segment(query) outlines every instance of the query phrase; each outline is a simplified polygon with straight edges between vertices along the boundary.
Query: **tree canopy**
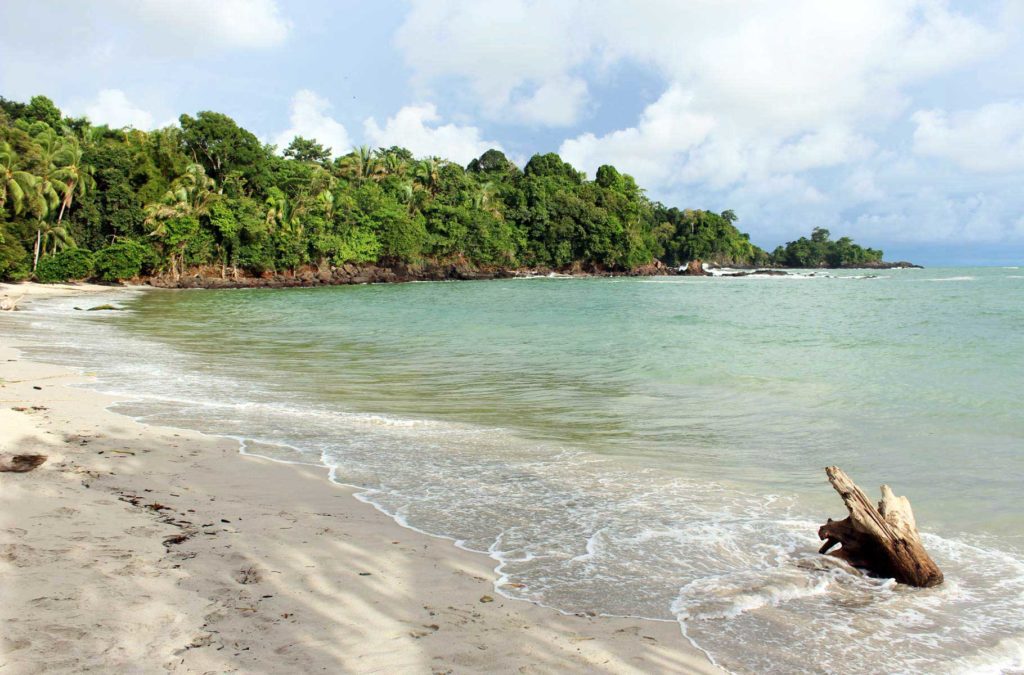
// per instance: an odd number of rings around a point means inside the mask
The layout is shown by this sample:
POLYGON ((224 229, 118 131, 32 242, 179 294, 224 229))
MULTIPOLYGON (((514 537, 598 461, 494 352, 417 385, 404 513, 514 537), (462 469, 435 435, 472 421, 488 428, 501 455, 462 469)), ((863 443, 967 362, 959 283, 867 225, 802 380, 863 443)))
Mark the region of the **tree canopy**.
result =
POLYGON ((323 145, 312 139, 307 139, 297 135, 283 152, 284 157, 290 158, 302 162, 326 163, 330 158, 332 149, 323 145))
POLYGON ((593 181, 554 153, 535 154, 521 170, 498 149, 490 149, 464 167, 438 157, 417 158, 406 148, 356 148, 338 157, 315 139, 295 137, 280 155, 225 114, 208 111, 179 117, 180 126, 150 131, 112 129, 65 117, 49 98, 39 95, 26 104, 0 98, 0 279, 47 278, 85 274, 108 280, 151 274, 179 275, 192 268, 256 275, 361 263, 392 265, 432 262, 508 268, 537 267, 625 271, 660 260, 672 266, 697 258, 724 264, 845 264, 878 258, 881 254, 819 231, 768 254, 736 228, 736 213, 671 207, 649 200, 633 178, 610 165, 600 166, 593 181))
POLYGON ((829 230, 822 228, 813 228, 810 239, 802 237, 777 248, 773 253, 772 258, 776 264, 792 267, 853 267, 882 261, 883 251, 870 248, 864 248, 854 243, 848 236, 832 241, 829 230))

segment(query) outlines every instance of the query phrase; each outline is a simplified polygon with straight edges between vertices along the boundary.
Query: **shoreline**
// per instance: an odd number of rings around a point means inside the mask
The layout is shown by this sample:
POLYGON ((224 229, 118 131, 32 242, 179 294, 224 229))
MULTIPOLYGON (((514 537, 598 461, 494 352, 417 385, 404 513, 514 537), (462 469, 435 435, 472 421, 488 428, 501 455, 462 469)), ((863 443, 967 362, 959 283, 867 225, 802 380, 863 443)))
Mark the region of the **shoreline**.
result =
MULTIPOLYGON (((9 336, 0 335, 0 451, 41 451, 49 460, 30 474, 0 473, 0 564, 7 580, 1 619, 5 627, 0 643, 0 669, 14 673, 133 669, 194 672, 243 670, 247 672, 331 671, 360 672, 550 672, 572 668, 603 672, 721 672, 685 638, 676 622, 570 615, 496 593, 493 559, 401 525, 355 494, 356 489, 328 480, 326 467, 279 462, 240 452, 237 440, 178 429, 147 425, 106 409, 116 400, 73 385, 89 380, 69 369, 25 360, 9 336)), ((113 286, 18 288, 33 297, 115 290, 113 286)))
POLYGON ((83 292, 96 289, 136 288, 203 289, 284 288, 451 281, 481 281, 507 279, 559 278, 610 278, 666 276, 696 276, 739 277, 757 275, 787 275, 787 270, 810 271, 920 269, 924 267, 904 261, 883 262, 841 267, 781 267, 769 265, 729 265, 697 260, 676 268, 656 261, 628 270, 607 269, 596 267, 585 268, 579 265, 557 269, 544 267, 528 268, 477 267, 469 264, 447 264, 429 263, 417 265, 401 264, 390 266, 346 264, 324 270, 310 265, 288 273, 268 273, 262 276, 238 275, 236 270, 229 276, 220 268, 192 268, 177 278, 165 275, 146 276, 121 283, 76 281, 48 284, 32 281, 0 282, 0 291, 30 287, 79 289, 83 292), (712 274, 723 270, 733 271, 728 274, 712 274))
POLYGON ((913 269, 924 269, 918 265, 906 262, 882 262, 857 266, 784 268, 771 266, 727 265, 697 261, 702 271, 689 270, 687 264, 676 268, 656 260, 651 263, 627 270, 606 269, 594 267, 586 268, 576 265, 565 268, 480 268, 470 265, 442 265, 438 264, 385 266, 348 264, 320 271, 311 266, 286 274, 279 273, 262 276, 227 277, 202 269, 196 269, 176 279, 165 276, 146 277, 138 281, 146 287, 177 289, 219 289, 311 287, 451 281, 483 281, 508 279, 563 278, 630 278, 664 276, 713 276, 788 275, 788 270, 805 271, 829 271, 913 269), (712 274, 713 270, 735 270, 735 274, 712 274))

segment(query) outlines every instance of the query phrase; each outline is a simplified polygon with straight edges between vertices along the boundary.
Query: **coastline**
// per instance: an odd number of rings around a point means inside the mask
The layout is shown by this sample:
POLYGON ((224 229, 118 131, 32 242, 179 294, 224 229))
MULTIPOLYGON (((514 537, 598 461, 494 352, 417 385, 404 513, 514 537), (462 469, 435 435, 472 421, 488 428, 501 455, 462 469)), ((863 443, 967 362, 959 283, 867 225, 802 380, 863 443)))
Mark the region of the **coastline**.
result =
MULTIPOLYGON (((467 264, 448 264, 428 263, 417 265, 400 264, 389 266, 347 264, 323 269, 309 266, 287 273, 270 273, 260 276, 226 274, 221 268, 194 268, 177 277, 158 275, 139 278, 125 285, 138 288, 200 289, 280 288, 451 281, 482 281, 500 279, 551 277, 591 278, 602 277, 703 276, 738 277, 756 275, 787 275, 787 270, 809 271, 923 269, 921 266, 906 262, 884 262, 842 267, 814 267, 784 268, 775 266, 727 265, 696 260, 678 268, 666 265, 657 260, 629 270, 603 268, 595 266, 585 267, 578 264, 556 269, 545 267, 526 268, 478 267, 467 264), (733 273, 711 274, 723 270, 733 273)), ((25 282, 5 284, 10 287, 23 286, 25 282)), ((88 287, 92 284, 76 282, 78 287, 88 287)), ((119 284, 111 284, 100 288, 117 288, 119 284)), ((71 284, 56 284, 53 286, 67 286, 71 284)))
POLYGON ((348 264, 321 270, 314 267, 306 267, 288 274, 269 274, 262 276, 225 276, 218 270, 199 268, 177 278, 162 276, 146 277, 140 281, 148 287, 179 289, 277 288, 449 281, 482 281, 500 279, 551 277, 589 278, 600 277, 707 276, 787 275, 786 269, 798 271, 924 269, 918 265, 907 262, 881 262, 852 266, 783 268, 774 266, 724 265, 696 260, 677 268, 656 261, 627 270, 575 265, 555 269, 546 267, 524 268, 482 268, 467 264, 447 264, 429 263, 417 265, 401 264, 390 266, 348 264), (735 270, 733 274, 712 274, 711 270, 735 270))
MULTIPOLYGON (((0 451, 42 452, 49 460, 30 474, 0 473, 0 567, 5 573, 0 668, 12 673, 131 670, 285 672, 322 670, 352 672, 550 672, 572 668, 600 672, 720 672, 684 638, 675 622, 568 615, 496 594, 492 560, 406 528, 353 496, 355 490, 328 481, 326 467, 283 464, 240 453, 237 441, 182 430, 149 426, 107 410, 114 399, 74 386, 88 377, 22 358, 10 338, 0 333, 0 451)), ((48 295, 111 290, 109 286, 42 287, 22 284, 0 287, 0 294, 28 292, 25 303, 48 295)))

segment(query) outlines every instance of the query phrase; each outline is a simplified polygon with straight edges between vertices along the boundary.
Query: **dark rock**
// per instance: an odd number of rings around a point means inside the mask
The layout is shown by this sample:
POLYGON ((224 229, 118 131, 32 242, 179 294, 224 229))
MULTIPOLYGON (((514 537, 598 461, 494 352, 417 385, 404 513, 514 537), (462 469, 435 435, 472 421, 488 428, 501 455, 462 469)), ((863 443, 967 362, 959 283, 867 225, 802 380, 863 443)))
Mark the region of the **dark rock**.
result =
POLYGON ((684 269, 680 271, 680 274, 691 276, 712 276, 711 273, 706 271, 703 266, 703 262, 699 259, 696 259, 689 262, 684 269))
POLYGON ((645 265, 640 266, 633 269, 628 272, 628 276, 659 276, 674 273, 660 261, 656 259, 645 265))
POLYGON ((849 265, 845 265, 840 269, 905 269, 907 268, 922 269, 924 268, 920 265, 905 261, 890 262, 886 261, 878 261, 876 262, 869 262, 849 265))
POLYGON ((720 275, 724 277, 736 277, 759 276, 787 276, 788 273, 782 270, 770 269, 757 269, 757 270, 723 274, 720 275))

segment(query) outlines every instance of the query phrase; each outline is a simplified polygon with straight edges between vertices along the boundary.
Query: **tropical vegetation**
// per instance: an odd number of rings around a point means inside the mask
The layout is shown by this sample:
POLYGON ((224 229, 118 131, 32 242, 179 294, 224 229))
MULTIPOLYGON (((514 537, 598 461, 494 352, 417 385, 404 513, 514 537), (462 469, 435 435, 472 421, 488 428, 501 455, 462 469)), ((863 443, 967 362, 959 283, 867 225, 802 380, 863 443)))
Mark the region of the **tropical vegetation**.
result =
POLYGON ((357 148, 338 157, 315 139, 297 137, 280 153, 221 113, 207 111, 179 117, 179 125, 148 132, 129 128, 114 129, 63 115, 50 99, 38 95, 25 104, 0 98, 0 278, 48 281, 92 278, 111 281, 154 275, 176 278, 187 273, 227 276, 281 274, 353 264, 412 265, 428 262, 494 268, 535 268, 627 271, 659 260, 672 267, 696 258, 727 264, 829 264, 880 258, 880 252, 859 248, 847 239, 821 241, 818 233, 778 249, 773 258, 737 229, 735 213, 669 207, 648 198, 632 177, 605 164, 592 180, 553 153, 534 155, 521 169, 498 150, 489 150, 465 167, 438 157, 417 158, 405 147, 357 148))
POLYGON ((830 267, 835 268, 852 267, 881 262, 883 257, 883 251, 870 248, 864 248, 854 243, 848 236, 832 241, 829 230, 822 228, 814 228, 810 238, 803 237, 776 248, 771 257, 776 264, 788 267, 830 267))

